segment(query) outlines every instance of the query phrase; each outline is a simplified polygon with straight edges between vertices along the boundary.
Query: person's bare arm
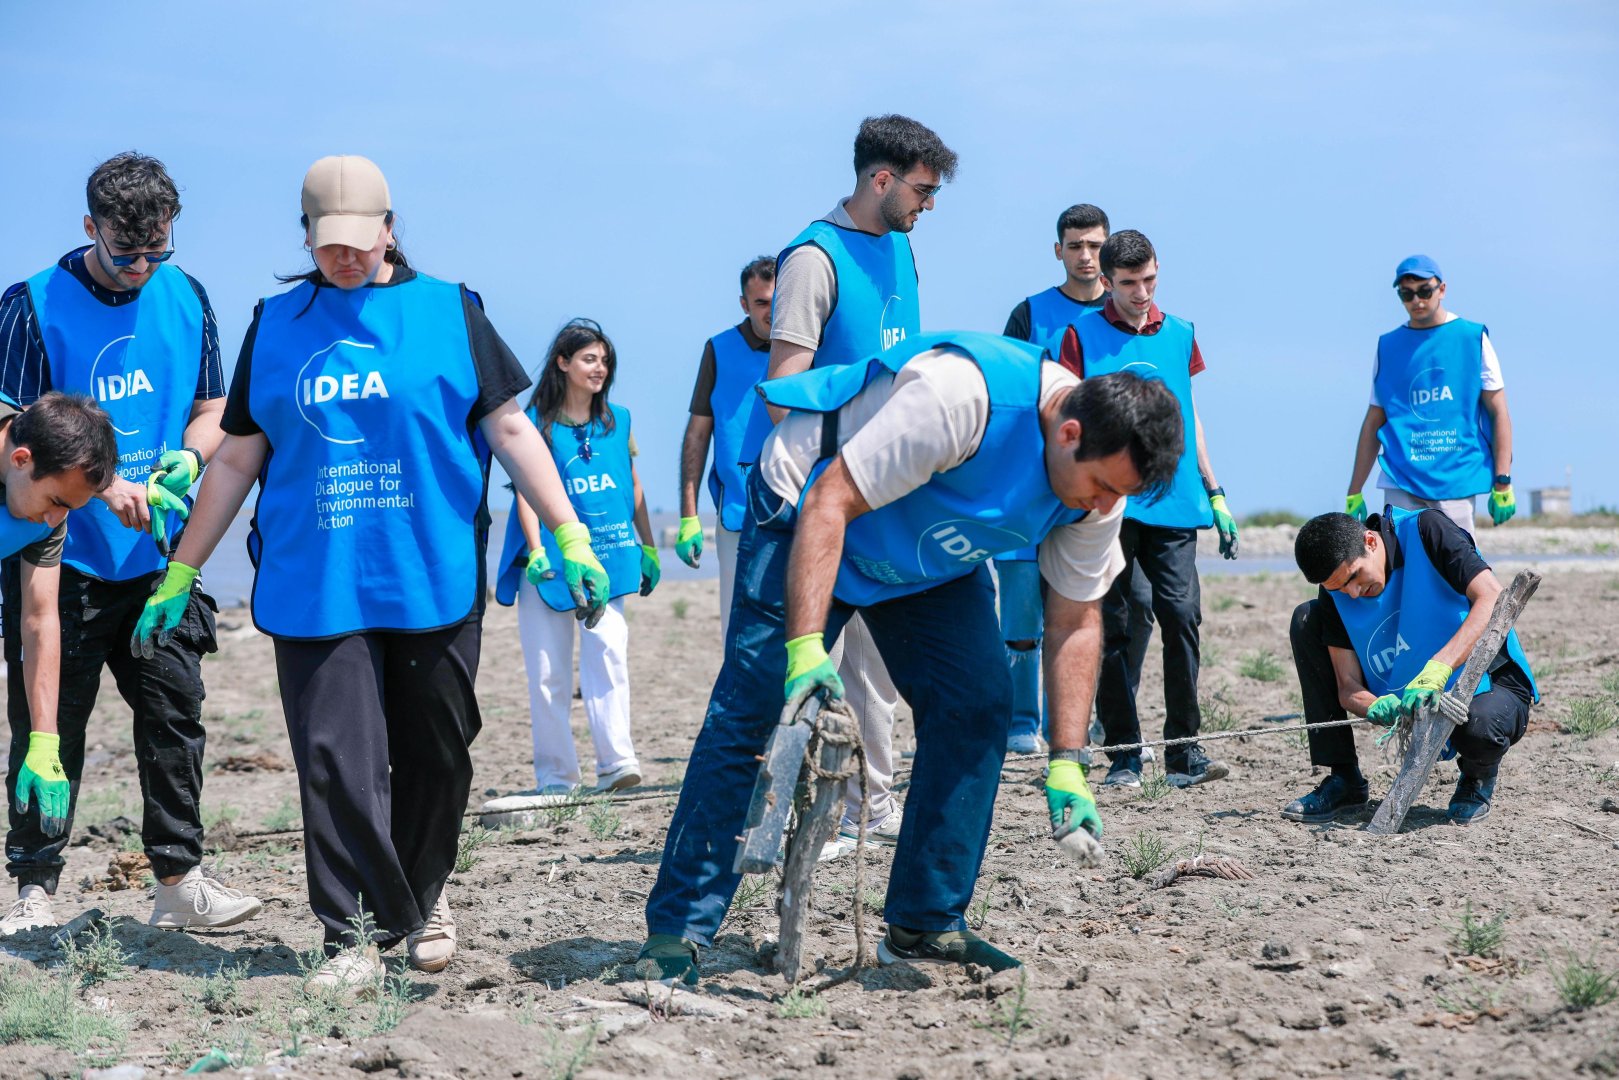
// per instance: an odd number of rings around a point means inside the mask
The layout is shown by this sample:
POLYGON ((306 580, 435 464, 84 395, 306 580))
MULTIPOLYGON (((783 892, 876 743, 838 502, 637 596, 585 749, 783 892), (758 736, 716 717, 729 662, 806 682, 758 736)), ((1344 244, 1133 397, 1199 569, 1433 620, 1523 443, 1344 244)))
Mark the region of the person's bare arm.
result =
POLYGON ((697 515, 699 487, 707 458, 708 446, 712 436, 715 422, 713 416, 703 416, 693 413, 689 417, 683 438, 680 471, 680 517, 693 517, 697 515))
POLYGON ((240 509, 247 495, 258 478, 269 450, 269 441, 263 433, 241 436, 226 434, 203 477, 186 528, 172 561, 198 569, 206 562, 240 509))
POLYGON ((514 507, 525 542, 530 552, 540 550, 542 542, 540 521, 537 514, 524 498, 519 493, 515 499, 514 507))
POLYGON ((1100 663, 1102 632, 1101 602, 1096 600, 1081 602, 1068 599, 1053 589, 1048 589, 1044 608, 1045 626, 1043 651, 1051 720, 1051 751, 1082 749, 1087 745, 1091 714, 1100 663))
POLYGON ((1193 407, 1194 417, 1196 459, 1198 469, 1206 491, 1220 487, 1212 468, 1212 462, 1206 446, 1204 427, 1194 402, 1193 407))
POLYGON ((577 520, 577 515, 568 499, 554 460, 539 431, 512 398, 483 417, 478 423, 493 453, 511 477, 515 488, 543 523, 554 532, 558 525, 577 520))
POLYGON ((61 650, 59 606, 60 564, 47 567, 36 566, 25 559, 21 560, 23 672, 30 717, 30 731, 48 734, 56 734, 61 650))
POLYGON ((1366 687, 1363 670, 1354 650, 1328 646, 1329 657, 1334 671, 1339 701, 1345 710, 1355 716, 1365 717, 1372 704, 1378 697, 1366 687))
MULTIPOLYGON (((767 379, 773 379, 799 373, 812 367, 816 349, 775 338, 771 343, 767 379)), ((787 410, 772 405, 767 407, 772 423, 779 423, 787 414, 787 410)))
POLYGON ((1502 586, 1491 570, 1486 568, 1475 575, 1467 587, 1466 594, 1470 606, 1468 615, 1456 632, 1431 658, 1455 671, 1463 665, 1485 632, 1497 598, 1502 591, 1502 586))
POLYGON ((869 511, 870 507, 854 483, 841 455, 834 458, 808 491, 796 528, 788 568, 786 624, 788 640, 824 631, 841 557, 846 527, 850 521, 869 511))
POLYGON ((184 445, 197 451, 205 463, 210 462, 224 440, 225 434, 220 425, 227 398, 222 396, 210 399, 195 399, 184 434, 184 445))
POLYGON ((643 545, 656 548, 656 541, 653 534, 643 488, 637 471, 632 461, 631 467, 633 487, 633 516, 634 526, 643 545))
POLYGON ((1495 475, 1511 475, 1513 455, 1513 430, 1505 389, 1481 392, 1481 400, 1493 423, 1493 458, 1495 475))
POLYGON ((1386 421, 1386 413, 1381 406, 1369 405, 1358 436, 1351 478, 1346 494, 1360 493, 1369 476, 1371 468, 1376 462, 1379 451, 1378 432, 1386 421))

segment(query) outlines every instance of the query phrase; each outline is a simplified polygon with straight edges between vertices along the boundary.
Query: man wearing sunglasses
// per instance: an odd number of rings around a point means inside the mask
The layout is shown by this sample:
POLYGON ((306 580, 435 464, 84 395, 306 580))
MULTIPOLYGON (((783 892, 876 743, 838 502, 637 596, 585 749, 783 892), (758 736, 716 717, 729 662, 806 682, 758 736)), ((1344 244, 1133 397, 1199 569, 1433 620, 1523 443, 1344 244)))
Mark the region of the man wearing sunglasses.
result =
MULTIPOLYGON (((201 284, 171 264, 175 220, 181 209, 177 189, 160 161, 131 151, 100 164, 87 180, 84 231, 89 242, 0 296, 0 390, 26 407, 51 389, 87 393, 109 414, 118 443, 118 475, 68 524, 58 602, 62 634, 61 691, 55 721, 64 746, 82 744, 105 666, 133 712, 133 748, 143 799, 142 841, 158 883, 151 924, 169 928, 224 926, 255 916, 261 903, 202 875, 203 828, 199 812, 203 748, 201 655, 216 650, 212 599, 196 590, 171 642, 149 658, 131 656, 127 642, 167 562, 152 534, 185 513, 184 497, 223 438, 219 424, 225 393, 216 322, 201 284)), ((43 909, 32 906, 33 926, 55 922, 48 905, 64 863, 73 809, 58 834, 47 835, 13 808, 6 845, 7 869, 22 889, 37 885, 46 895, 43 909)), ((5 565, 3 614, 8 678, 7 711, 14 742, 31 725, 24 685, 19 568, 13 559, 5 565)), ((63 754, 63 763, 76 792, 83 755, 63 754)))
POLYGON ((1393 285, 1408 315, 1408 322, 1379 338, 1371 398, 1359 435, 1345 511, 1363 521, 1369 513, 1362 490, 1374 460, 1381 466, 1379 483, 1388 506, 1405 510, 1438 509, 1471 536, 1474 526, 1475 496, 1489 490, 1489 510, 1494 525, 1501 525, 1516 513, 1511 478, 1512 430, 1500 364, 1484 325, 1460 318, 1442 306, 1446 288, 1438 263, 1426 255, 1412 255, 1398 265, 1393 285))
MULTIPOLYGON (((931 129, 908 117, 892 114, 864 119, 853 146, 855 191, 803 230, 778 257, 778 275, 772 309, 768 376, 774 379, 813 368, 863 361, 921 332, 917 277, 909 236, 923 212, 933 209, 940 189, 954 174, 958 158, 931 129)), ((851 706, 861 722, 867 762, 868 840, 888 846, 897 842, 902 812, 891 791, 893 717, 900 697, 861 618, 856 617, 846 629, 836 656, 851 706)), ((843 823, 825 858, 850 850, 857 844, 860 790, 859 777, 849 779, 843 823)), ((752 466, 771 426, 784 416, 783 409, 758 410, 743 443, 743 463, 752 466)))

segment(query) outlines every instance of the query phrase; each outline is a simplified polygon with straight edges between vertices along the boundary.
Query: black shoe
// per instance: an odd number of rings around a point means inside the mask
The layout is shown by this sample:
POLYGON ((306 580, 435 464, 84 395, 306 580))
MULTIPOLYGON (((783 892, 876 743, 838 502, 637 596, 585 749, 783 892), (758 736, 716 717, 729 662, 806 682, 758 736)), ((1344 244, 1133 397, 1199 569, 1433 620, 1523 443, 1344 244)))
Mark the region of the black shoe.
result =
POLYGON ((1184 788, 1224 778, 1229 774, 1229 768, 1223 761, 1211 760, 1195 743, 1174 758, 1166 756, 1166 777, 1173 786, 1184 788))
POLYGON ((1288 804, 1280 813, 1285 819, 1307 823, 1322 823, 1335 819, 1340 813, 1362 809, 1368 801, 1369 787, 1363 780, 1357 784, 1333 773, 1327 777, 1310 793, 1288 804))
POLYGON ((990 944, 969 931, 913 932, 900 927, 891 926, 878 947, 878 962, 884 966, 905 962, 977 964, 997 972, 1022 966, 1020 961, 990 944))
POLYGON ((639 953, 634 970, 641 978, 651 980, 676 979, 690 986, 696 986, 700 978, 697 965, 698 948, 695 943, 675 935, 651 934, 639 953))
POLYGON ((1461 826, 1467 826, 1482 820, 1489 815, 1496 778, 1481 779, 1464 776, 1459 781, 1448 806, 1447 817, 1454 823, 1461 826))
POLYGON ((1137 789, 1141 787, 1141 761, 1139 757, 1133 756, 1115 758, 1111 763, 1108 771, 1102 782, 1102 787, 1117 787, 1137 789))

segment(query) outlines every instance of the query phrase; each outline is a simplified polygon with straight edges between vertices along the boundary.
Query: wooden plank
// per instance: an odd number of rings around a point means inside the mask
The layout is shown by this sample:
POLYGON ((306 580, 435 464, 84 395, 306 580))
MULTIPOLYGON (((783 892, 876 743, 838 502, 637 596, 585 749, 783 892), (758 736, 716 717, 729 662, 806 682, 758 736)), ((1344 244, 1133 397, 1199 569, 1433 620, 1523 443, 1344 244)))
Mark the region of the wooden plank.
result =
POLYGON ((769 739, 754 789, 744 831, 741 836, 733 865, 734 872, 746 874, 764 874, 775 868, 798 784, 804 769, 804 755, 812 730, 810 723, 784 717, 769 739))
POLYGON ((1498 597, 1485 632, 1474 647, 1455 686, 1437 699, 1437 705, 1421 709, 1414 718, 1410 743, 1400 771, 1366 830, 1375 835, 1396 835, 1418 795, 1422 792, 1453 728, 1465 719, 1479 684, 1525 606, 1538 587, 1542 576, 1530 570, 1521 571, 1498 597))
MULTIPOLYGON (((831 839, 841 812, 844 785, 841 781, 809 779, 810 795, 788 842, 779 903, 780 929, 774 965, 791 986, 799 981, 804 930, 811 911, 813 874, 823 847, 831 839)), ((846 714, 819 708, 818 698, 812 697, 814 704, 801 722, 806 728, 815 725, 832 736, 848 736, 846 714)), ((823 771, 836 774, 845 770, 853 751, 846 738, 821 742, 818 762, 823 771)))

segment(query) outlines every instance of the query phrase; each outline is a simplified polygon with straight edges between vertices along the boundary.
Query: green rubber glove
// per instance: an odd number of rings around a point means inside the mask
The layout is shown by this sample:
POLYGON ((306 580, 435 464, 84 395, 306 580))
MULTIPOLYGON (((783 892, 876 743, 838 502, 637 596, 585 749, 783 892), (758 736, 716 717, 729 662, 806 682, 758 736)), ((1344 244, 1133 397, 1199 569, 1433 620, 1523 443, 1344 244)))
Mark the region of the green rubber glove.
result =
POLYGON ((1489 511, 1494 525, 1499 527, 1514 516, 1516 507, 1515 496, 1512 487, 1508 486, 1504 491, 1492 489, 1488 500, 1489 511))
POLYGON ((1384 727, 1392 727, 1399 721, 1402 710, 1402 701, 1399 695, 1387 694, 1377 698, 1368 709, 1365 719, 1384 727))
POLYGON ((160 471, 153 471, 147 479, 147 501, 151 510, 150 518, 152 533, 160 552, 166 555, 170 552, 170 514, 177 514, 181 522, 188 520, 190 507, 183 493, 177 495, 164 486, 161 480, 164 474, 160 471))
POLYGON ((786 704, 789 714, 795 713, 799 707, 812 693, 822 692, 824 700, 843 699, 845 691, 842 681, 824 648, 824 633, 816 632, 788 641, 786 645, 788 660, 785 689, 786 704))
POLYGON ((1364 522, 1368 516, 1368 512, 1364 496, 1358 492, 1347 495, 1345 501, 1345 512, 1359 521, 1364 522))
POLYGON ((1045 789, 1050 816, 1053 839, 1059 840, 1077 828, 1084 828, 1100 841, 1103 828, 1086 776, 1086 770, 1077 762, 1064 758, 1056 758, 1049 762, 1045 789))
POLYGON ((1224 494, 1211 496, 1210 501, 1214 517, 1214 525, 1219 534, 1219 546, 1222 556, 1228 560, 1238 558, 1238 528, 1234 518, 1229 511, 1224 494))
POLYGON ((151 485, 154 480, 175 497, 187 495, 202 472, 202 462, 197 452, 188 448, 163 452, 159 459, 158 466, 148 478, 149 502, 151 485))
POLYGON ((534 548, 530 553, 526 564, 525 573, 526 580, 531 584, 537 587, 541 581, 553 579, 555 574, 550 565, 549 560, 543 548, 534 548))
POLYGON ((182 619, 190 599, 193 584, 199 572, 196 568, 171 560, 165 575, 146 603, 131 639, 130 648, 133 656, 149 659, 154 657, 156 647, 167 647, 182 619))
POLYGON ((661 564, 659 555, 655 546, 642 544, 641 549, 641 583, 639 595, 644 597, 650 595, 660 582, 661 578, 661 564))
POLYGON ((1414 715, 1419 708, 1431 704, 1435 696, 1443 692, 1453 672, 1452 668, 1434 660, 1430 660, 1418 675, 1404 688, 1401 701, 1402 710, 1408 715, 1414 715))
POLYGON ((576 617, 585 623, 586 628, 593 628, 603 615, 609 599, 610 583, 605 570, 591 549, 589 528, 578 521, 562 523, 554 531, 564 564, 564 574, 568 587, 576 605, 576 617))
POLYGON ((676 546, 677 555, 684 563, 693 568, 698 568, 703 550, 703 532, 700 518, 694 517, 680 517, 676 546))
POLYGON ((27 754, 17 774, 15 804, 18 814, 25 814, 32 802, 38 802, 41 831, 50 836, 60 836, 66 831, 70 798, 70 785, 59 758, 59 734, 30 732, 27 754))

